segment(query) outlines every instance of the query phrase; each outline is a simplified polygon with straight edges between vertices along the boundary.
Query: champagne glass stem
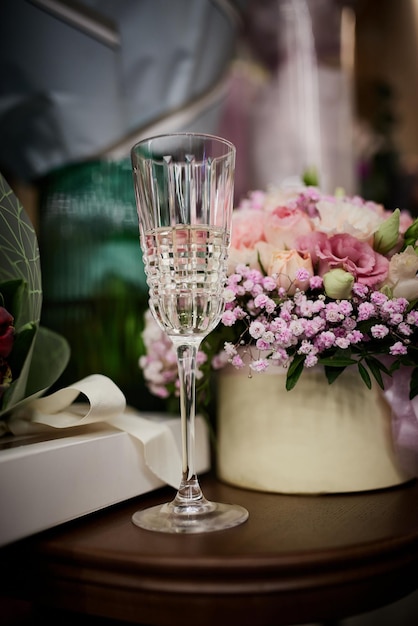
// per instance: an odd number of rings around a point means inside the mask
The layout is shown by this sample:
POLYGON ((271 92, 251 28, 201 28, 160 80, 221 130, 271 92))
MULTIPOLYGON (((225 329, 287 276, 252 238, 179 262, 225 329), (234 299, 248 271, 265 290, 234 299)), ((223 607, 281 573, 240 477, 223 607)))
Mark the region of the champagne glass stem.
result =
POLYGON ((173 343, 176 349, 179 375, 180 391, 180 403, 182 446, 182 480, 173 504, 183 511, 192 510, 195 514, 201 509, 207 512, 207 501, 203 496, 195 470, 195 400, 196 378, 196 366, 197 352, 201 342, 200 338, 188 339, 186 343, 183 338, 174 338, 173 343))

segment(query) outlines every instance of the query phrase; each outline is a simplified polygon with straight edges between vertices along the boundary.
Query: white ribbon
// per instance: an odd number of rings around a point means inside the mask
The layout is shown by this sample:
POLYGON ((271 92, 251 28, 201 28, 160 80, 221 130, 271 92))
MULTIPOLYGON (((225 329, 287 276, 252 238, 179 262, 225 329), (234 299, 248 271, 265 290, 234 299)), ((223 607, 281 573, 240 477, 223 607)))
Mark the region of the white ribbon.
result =
POLYGON ((144 418, 127 407, 124 395, 112 380, 103 375, 95 374, 81 380, 48 396, 32 401, 25 409, 14 414, 8 422, 8 428, 15 435, 24 435, 60 429, 65 429, 103 422, 128 433, 143 447, 145 461, 150 470, 165 483, 178 488, 181 477, 181 455, 172 430, 163 422, 144 418), (89 404, 74 402, 81 393, 86 397, 89 404))

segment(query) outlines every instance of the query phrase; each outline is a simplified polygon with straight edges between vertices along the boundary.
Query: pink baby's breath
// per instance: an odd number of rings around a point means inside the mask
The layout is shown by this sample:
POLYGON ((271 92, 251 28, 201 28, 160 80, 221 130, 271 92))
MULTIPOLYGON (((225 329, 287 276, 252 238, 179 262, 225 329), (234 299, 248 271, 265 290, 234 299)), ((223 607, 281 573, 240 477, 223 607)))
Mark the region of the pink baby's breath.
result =
POLYGON ((253 371, 258 372, 260 373, 265 371, 268 367, 269 364, 267 360, 262 358, 261 359, 257 359, 250 363, 250 367, 253 371))
POLYGON ((233 311, 227 310, 223 313, 221 320, 222 322, 225 326, 233 326, 236 321, 236 317, 233 311))
POLYGON ((382 306, 385 302, 387 302, 388 298, 384 293, 376 291, 370 293, 370 301, 378 306, 382 306))
POLYGON ((302 282, 307 281, 309 280, 310 276, 310 275, 309 271, 305 268, 301 268, 296 271, 296 275, 295 276, 297 280, 302 282))
POLYGON ((335 342, 336 346, 337 346, 342 349, 347 349, 350 345, 350 341, 347 336, 343 337, 337 337, 336 341, 335 342))
POLYGON ((405 336, 410 336, 413 332, 413 330, 410 325, 404 322, 403 322, 399 324, 397 329, 399 333, 403 334, 405 336))
POLYGON ((244 362, 239 354, 236 354, 232 359, 231 364, 237 369, 241 369, 246 366, 244 362))
POLYGON ((374 338, 382 338, 386 336, 389 332, 389 331, 388 327, 381 324, 377 324, 371 327, 371 333, 374 338))
POLYGON ((265 331, 265 327, 264 324, 258 321, 255 321, 250 324, 249 331, 249 333, 253 339, 258 339, 262 336, 265 331))
POLYGON ((376 311, 376 310, 373 304, 368 302, 364 302, 359 305, 358 310, 358 319, 361 321, 367 320, 371 318, 375 315, 376 311))
POLYGON ((390 347, 389 352, 390 350, 390 354, 395 356, 398 355, 404 355, 408 352, 406 347, 402 342, 398 341, 390 347))
POLYGON ((274 290, 276 287, 276 282, 271 276, 267 276, 263 278, 262 283, 263 288, 266 292, 270 292, 274 290))
POLYGON ((310 288, 315 290, 320 289, 323 287, 323 280, 321 276, 316 275, 311 277, 310 276, 309 282, 310 288))
POLYGON ((353 285, 352 290, 353 294, 361 298, 362 298, 366 297, 369 291, 368 287, 366 285, 355 282, 353 285))
POLYGON ((237 350, 235 345, 230 342, 225 342, 224 347, 224 349, 226 353, 229 357, 232 357, 236 355, 237 354, 237 350))
POLYGON ((310 368, 311 368, 317 365, 318 363, 318 358, 316 355, 312 354, 308 354, 304 362, 305 367, 310 368))

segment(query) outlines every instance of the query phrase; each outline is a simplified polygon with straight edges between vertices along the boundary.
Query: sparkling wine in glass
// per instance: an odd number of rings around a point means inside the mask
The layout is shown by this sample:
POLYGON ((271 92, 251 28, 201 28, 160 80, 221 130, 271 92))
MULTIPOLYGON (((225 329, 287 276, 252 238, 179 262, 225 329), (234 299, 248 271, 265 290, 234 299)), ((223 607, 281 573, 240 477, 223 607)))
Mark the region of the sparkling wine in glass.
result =
POLYGON ((176 496, 171 502, 138 511, 132 517, 134 524, 149 530, 173 533, 198 533, 219 530, 235 526, 245 521, 248 516, 248 511, 239 505, 210 502, 203 495, 195 470, 195 402, 196 356, 201 342, 218 324, 224 309, 224 293, 233 201, 235 149, 231 143, 215 136, 190 133, 175 133, 146 139, 136 144, 131 152, 141 245, 149 290, 149 307, 157 323, 170 338, 176 350, 180 385, 180 405, 182 440, 182 474, 176 496))

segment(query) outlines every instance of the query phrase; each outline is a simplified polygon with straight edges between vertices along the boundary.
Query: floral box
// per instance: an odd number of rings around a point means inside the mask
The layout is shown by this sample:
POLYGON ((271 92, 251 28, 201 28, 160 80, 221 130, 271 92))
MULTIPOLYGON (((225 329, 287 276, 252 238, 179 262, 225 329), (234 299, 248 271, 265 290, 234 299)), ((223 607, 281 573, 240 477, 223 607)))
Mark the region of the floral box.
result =
MULTIPOLYGON (((142 444, 129 434, 106 424, 92 424, 87 426, 72 428, 47 437, 43 434, 0 439, 0 546, 4 545, 133 497, 155 490, 166 484, 146 466, 142 444)), ((205 421, 201 418, 196 419, 196 470, 200 474, 210 470, 209 440, 205 421)), ((181 441, 180 418, 153 416, 158 421, 162 420, 170 427, 180 451, 181 441)))

